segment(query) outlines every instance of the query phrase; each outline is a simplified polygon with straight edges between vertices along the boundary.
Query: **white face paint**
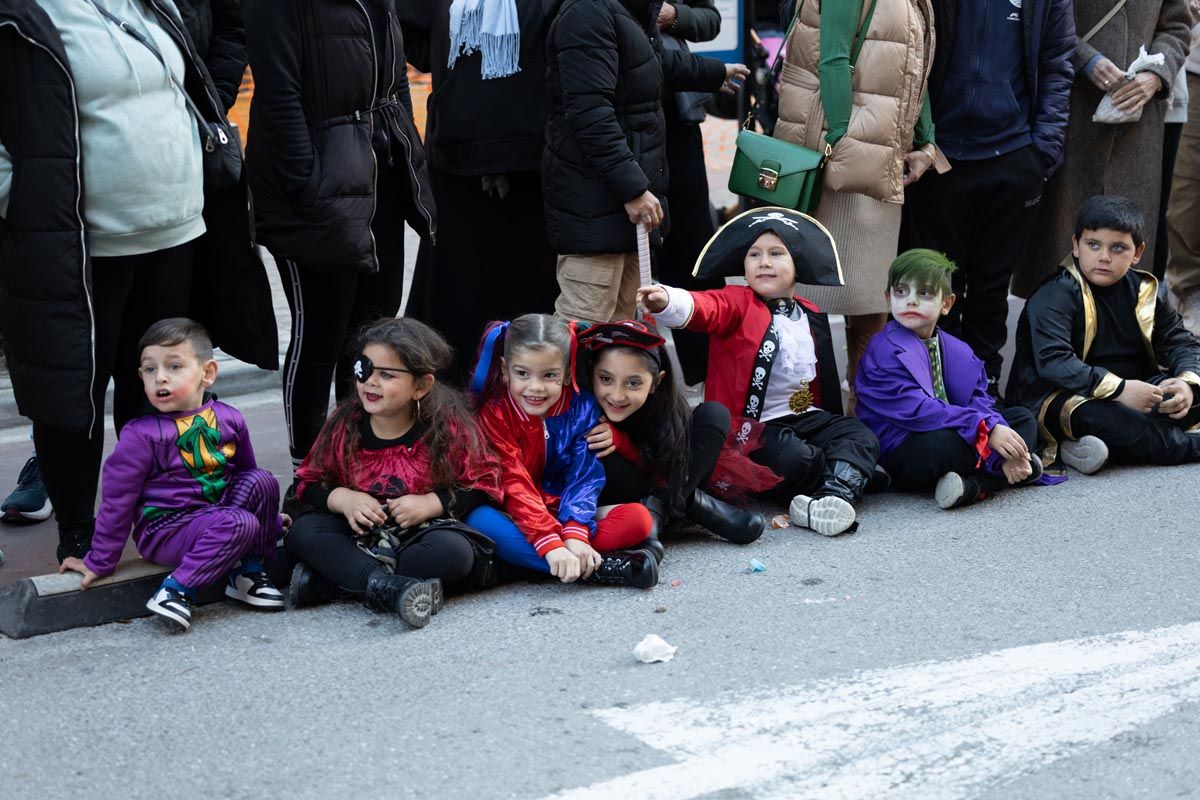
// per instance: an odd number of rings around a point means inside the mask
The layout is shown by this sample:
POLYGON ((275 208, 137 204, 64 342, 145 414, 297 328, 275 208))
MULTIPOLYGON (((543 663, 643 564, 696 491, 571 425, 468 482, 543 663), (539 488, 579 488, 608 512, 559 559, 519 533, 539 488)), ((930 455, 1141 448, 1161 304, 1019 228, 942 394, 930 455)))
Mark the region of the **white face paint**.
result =
POLYGON ((939 317, 949 309, 948 298, 938 289, 928 286, 918 286, 909 280, 892 287, 889 291, 889 300, 892 315, 902 326, 912 331, 922 338, 928 338, 932 336, 939 317))

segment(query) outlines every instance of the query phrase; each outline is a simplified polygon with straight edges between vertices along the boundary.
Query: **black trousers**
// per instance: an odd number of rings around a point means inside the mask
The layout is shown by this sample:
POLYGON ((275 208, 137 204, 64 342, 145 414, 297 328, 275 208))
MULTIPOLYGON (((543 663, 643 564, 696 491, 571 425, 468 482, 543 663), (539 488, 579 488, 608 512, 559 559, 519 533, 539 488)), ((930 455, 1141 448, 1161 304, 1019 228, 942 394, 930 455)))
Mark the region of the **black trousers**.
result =
MULTIPOLYGON (((1168 243, 1167 221, 1166 217, 1174 178, 1174 169, 1176 158, 1181 140, 1184 123, 1177 122, 1164 124, 1164 140, 1162 158, 1162 170, 1159 215, 1156 225, 1155 243, 1168 243)), ((1161 282, 1164 278, 1167 264, 1169 247, 1163 244, 1155 248, 1152 269, 1154 275, 1161 282)))
MULTIPOLYGON (((1176 465, 1200 460, 1200 436, 1186 434, 1187 429, 1200 423, 1200 405, 1195 405, 1182 420, 1174 420, 1165 415, 1137 412, 1111 400, 1092 400, 1075 409, 1070 416, 1070 427, 1074 438, 1090 435, 1100 438, 1109 448, 1110 460, 1117 463, 1134 464, 1176 465)), ((1059 440, 1066 438, 1060 424, 1060 412, 1066 397, 1060 397, 1050 403, 1045 418, 1047 430, 1059 440)))
POLYGON ((1044 182, 1044 165, 1032 145, 992 158, 974 161, 952 161, 952 170, 940 176, 931 170, 906 190, 902 237, 903 249, 922 247, 945 252, 958 266, 951 279, 957 300, 950 313, 939 322, 943 329, 963 339, 984 363, 989 378, 999 380, 1003 361, 1000 352, 1006 342, 1009 286, 1015 265, 1023 258, 1031 235, 1044 182))
MULTIPOLYGON (((664 241, 657 265, 659 279, 665 284, 694 291, 721 288, 725 283, 724 279, 698 280, 691 275, 697 258, 714 231, 701 129, 699 124, 681 121, 674 109, 675 98, 669 94, 664 103, 666 123, 665 144, 669 174, 667 205, 670 217, 670 230, 664 241)), ((708 334, 677 329, 672 334, 685 383, 693 384, 705 380, 708 355, 708 334)))
POLYGON ((826 473, 826 467, 836 462, 845 462, 856 468, 866 479, 871 476, 879 455, 878 439, 864 424, 853 418, 829 413, 821 409, 813 409, 804 414, 778 418, 767 422, 762 446, 750 455, 751 460, 769 468, 784 479, 781 485, 762 495, 766 498, 789 499, 797 493, 807 494, 820 485, 826 473))
MULTIPOLYGON (((349 594, 360 595, 365 592, 368 576, 381 566, 380 562, 356 546, 352 529, 343 516, 318 512, 303 515, 295 521, 285 539, 286 550, 293 561, 302 561, 323 577, 349 594)), ((456 531, 443 528, 431 528, 421 534, 419 539, 397 553, 394 574, 421 579, 440 578, 447 593, 464 590, 474 567, 475 550, 467 537, 456 531)))
MULTIPOLYGON (((682 487, 685 500, 693 494, 708 478, 716 464, 729 430, 730 418, 728 410, 722 404, 710 401, 699 404, 692 412, 691 440, 687 444, 690 454, 687 474, 682 487)), ((665 487, 656 486, 653 474, 640 469, 616 452, 601 460, 605 470, 606 480, 598 502, 600 506, 637 502, 652 494, 669 503, 665 487)), ((679 514, 684 509, 675 509, 679 514)))
POLYGON ((96 374, 92 392, 97 416, 89 433, 72 432, 36 421, 32 430, 42 478, 55 511, 59 530, 87 530, 86 541, 90 540, 104 441, 104 400, 110 377, 114 383, 114 424, 118 431, 131 419, 150 410, 137 369, 140 358, 137 343, 150 325, 161 319, 188 315, 193 262, 193 246, 191 242, 168 249, 132 256, 92 258, 96 374))
POLYGON ((291 457, 296 465, 307 454, 328 414, 330 383, 333 379, 336 397, 340 400, 354 390, 351 369, 358 332, 362 327, 383 317, 395 317, 402 304, 404 275, 403 192, 408 192, 408 179, 395 176, 391 170, 380 172, 376 210, 372 226, 379 265, 377 273, 358 273, 334 264, 304 264, 282 259, 277 262, 292 317, 291 336, 283 368, 283 397, 291 457))
MULTIPOLYGON (((884 465, 891 477, 894 488, 906 491, 924 491, 933 487, 943 474, 954 472, 967 476, 978 473, 976 467, 979 453, 954 430, 944 429, 930 432, 912 434, 889 455, 884 465)), ((1018 434, 1032 453, 1036 450, 1038 429, 1035 415, 1023 406, 997 409, 1006 424, 1018 434)), ((1007 480, 1001 476, 995 481, 993 476, 984 474, 986 487, 992 495, 1007 486, 1007 480)))
POLYGON ((418 257, 406 315, 422 320, 442 333, 455 351, 455 367, 450 381, 464 384, 469 376, 483 331, 489 321, 511 319, 526 313, 552 313, 558 292, 555 251, 547 244, 540 172, 507 174, 508 192, 504 199, 484 191, 481 176, 457 176, 430 166, 430 178, 440 217, 437 246, 423 240, 418 257))

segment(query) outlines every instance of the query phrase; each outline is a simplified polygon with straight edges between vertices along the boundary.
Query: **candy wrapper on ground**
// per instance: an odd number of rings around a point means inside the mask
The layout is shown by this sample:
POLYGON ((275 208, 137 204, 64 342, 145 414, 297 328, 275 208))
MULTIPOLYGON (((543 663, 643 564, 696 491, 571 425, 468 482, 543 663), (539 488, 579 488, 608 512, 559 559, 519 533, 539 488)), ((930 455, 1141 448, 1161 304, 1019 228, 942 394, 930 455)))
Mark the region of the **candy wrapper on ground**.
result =
POLYGON ((677 647, 671 645, 655 634, 649 634, 635 647, 634 654, 637 659, 644 663, 666 662, 671 660, 677 651, 677 647))
MULTIPOLYGON (((1111 124, 1123 124, 1135 122, 1140 120, 1144 106, 1140 107, 1133 112, 1126 112, 1118 109, 1112 99, 1112 94, 1121 87, 1117 86, 1105 94, 1093 115, 1092 122, 1111 124)), ((1125 77, 1130 80, 1139 72, 1144 71, 1150 66, 1161 66, 1166 60, 1162 53, 1148 54, 1144 45, 1139 48, 1139 54, 1131 63, 1125 72, 1125 77)))

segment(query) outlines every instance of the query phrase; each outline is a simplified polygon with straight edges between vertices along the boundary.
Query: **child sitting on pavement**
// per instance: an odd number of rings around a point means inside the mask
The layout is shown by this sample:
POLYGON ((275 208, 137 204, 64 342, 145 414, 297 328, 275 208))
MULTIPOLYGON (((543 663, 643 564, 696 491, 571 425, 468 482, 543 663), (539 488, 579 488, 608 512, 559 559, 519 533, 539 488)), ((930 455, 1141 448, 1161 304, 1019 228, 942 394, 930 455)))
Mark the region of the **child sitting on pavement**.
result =
POLYGON ((258 468, 244 419, 235 408, 204 395, 216 379, 218 368, 209 334, 201 325, 187 318, 169 318, 151 325, 139 343, 141 376, 148 401, 155 411, 128 422, 103 468, 102 499, 90 552, 84 558, 66 557, 59 570, 81 572, 83 591, 115 569, 131 530, 139 553, 146 559, 173 569, 147 604, 148 609, 181 630, 188 630, 198 589, 225 580, 225 595, 253 608, 280 610, 284 605, 283 596, 266 575, 263 561, 273 556, 281 531, 279 484, 270 472, 258 468))
POLYGON ((935 500, 942 509, 965 507, 1012 484, 1030 483, 1040 477, 1043 465, 1034 453, 1038 428, 1033 413, 1022 407, 998 409, 988 391, 988 378, 983 363, 962 340, 938 329, 939 318, 948 314, 955 301, 950 279, 956 265, 943 254, 928 249, 912 249, 898 256, 889 269, 886 291, 893 319, 869 342, 856 376, 857 417, 879 436, 882 462, 897 489, 923 492, 935 487, 935 500))
POLYGON ((703 250, 695 271, 698 278, 744 276, 749 286, 730 285, 716 290, 693 292, 662 285, 642 286, 637 298, 664 325, 709 333, 711 343, 704 399, 720 402, 730 410, 735 432, 764 422, 762 443, 749 459, 770 469, 784 480, 771 494, 794 495, 789 512, 794 524, 831 537, 857 528, 855 507, 873 475, 878 455, 878 440, 860 421, 842 415, 840 388, 827 319, 813 303, 794 295, 795 283, 840 285, 842 281, 840 264, 831 235, 815 219, 790 209, 767 207, 744 212, 719 229, 703 250))
POLYGON ((1133 202, 1120 196, 1094 196, 1079 209, 1072 241, 1074 263, 1045 281, 1029 299, 1018 323, 1015 357, 1006 395, 1036 413, 1046 445, 1042 458, 1050 464, 1058 453, 1063 463, 1088 475, 1100 470, 1111 457, 1119 462, 1168 465, 1200 461, 1200 406, 1195 402, 1200 391, 1200 342, 1187 331, 1177 313, 1158 297, 1158 282, 1150 273, 1133 269, 1145 250, 1143 214, 1133 202))

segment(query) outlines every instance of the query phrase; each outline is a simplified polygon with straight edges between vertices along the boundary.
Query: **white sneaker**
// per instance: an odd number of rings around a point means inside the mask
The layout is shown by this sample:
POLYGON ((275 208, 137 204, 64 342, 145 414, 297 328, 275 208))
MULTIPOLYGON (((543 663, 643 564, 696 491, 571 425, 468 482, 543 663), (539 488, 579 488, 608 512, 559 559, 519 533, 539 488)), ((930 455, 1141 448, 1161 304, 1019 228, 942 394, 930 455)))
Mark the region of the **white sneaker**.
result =
POLYGON ((1086 435, 1075 441, 1065 441, 1059 444, 1059 452, 1061 460, 1068 466, 1084 474, 1093 474, 1099 471, 1106 463, 1109 457, 1109 451, 1106 444, 1096 436, 1086 435))
POLYGON ((254 572, 231 575, 227 579, 225 595, 246 605, 260 609, 281 610, 285 607, 284 597, 281 591, 273 585, 265 572, 254 572))
POLYGON ((790 504, 789 515, 791 523, 799 527, 805 527, 825 536, 834 536, 844 533, 855 524, 856 514, 854 507, 844 499, 832 496, 813 498, 803 495, 796 495, 790 504))

